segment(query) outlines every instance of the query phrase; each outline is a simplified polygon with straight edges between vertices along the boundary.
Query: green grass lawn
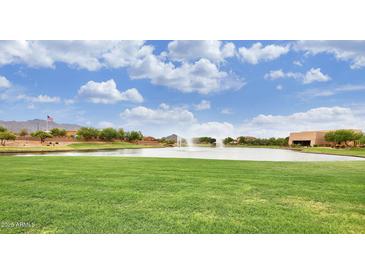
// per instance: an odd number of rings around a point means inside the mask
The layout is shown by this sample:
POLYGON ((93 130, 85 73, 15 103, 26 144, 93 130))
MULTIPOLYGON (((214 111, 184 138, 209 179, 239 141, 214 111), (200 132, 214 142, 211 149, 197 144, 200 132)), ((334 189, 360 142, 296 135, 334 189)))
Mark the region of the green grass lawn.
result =
POLYGON ((66 151, 87 150, 111 149, 128 148, 138 148, 157 147, 155 146, 149 146, 136 144, 125 142, 109 142, 101 143, 82 142, 78 143, 75 143, 64 146, 46 146, 22 147, 0 146, 0 153, 21 152, 33 152, 56 151, 66 151))
POLYGON ((0 181, 0 233, 7 233, 365 233, 365 162, 264 162, 185 159, 173 159, 106 157, 19 157, 1 156, 0 161, 1 172, 0 181), (19 223, 25 223, 27 227, 20 227, 19 223))
POLYGON ((352 156, 365 157, 365 148, 340 148, 340 149, 325 147, 311 147, 309 148, 303 148, 302 151, 304 152, 319 153, 332 154, 339 155, 352 156))

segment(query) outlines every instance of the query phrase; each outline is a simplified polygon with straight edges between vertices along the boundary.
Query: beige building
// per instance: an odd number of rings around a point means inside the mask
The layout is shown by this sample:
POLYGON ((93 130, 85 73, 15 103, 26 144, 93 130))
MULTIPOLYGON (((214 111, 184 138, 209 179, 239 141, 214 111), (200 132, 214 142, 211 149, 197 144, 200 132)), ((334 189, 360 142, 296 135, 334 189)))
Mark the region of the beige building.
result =
POLYGON ((290 133, 289 140, 289 145, 300 145, 304 146, 325 145, 330 145, 331 143, 325 141, 325 134, 330 131, 328 130, 323 130, 319 131, 310 131, 296 132, 290 133))
MULTIPOLYGON (((310 131, 296 132, 290 133, 289 140, 289 145, 293 145, 312 146, 316 145, 321 146, 327 146, 334 145, 334 144, 325 140, 325 134, 332 130, 322 130, 318 131, 310 131)), ((355 129, 350 129, 356 132, 361 132, 361 130, 355 129)), ((348 145, 354 145, 354 142, 348 142, 347 146, 348 145)))

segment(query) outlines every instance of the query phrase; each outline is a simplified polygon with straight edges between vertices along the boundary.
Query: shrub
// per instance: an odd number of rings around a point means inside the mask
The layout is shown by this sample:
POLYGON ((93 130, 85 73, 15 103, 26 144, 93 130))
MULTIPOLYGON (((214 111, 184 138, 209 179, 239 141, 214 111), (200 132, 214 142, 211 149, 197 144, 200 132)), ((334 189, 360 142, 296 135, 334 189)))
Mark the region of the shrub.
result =
POLYGON ((125 133, 125 137, 128 141, 133 142, 133 141, 142 140, 143 138, 143 136, 141 132, 139 131, 130 131, 125 133))
POLYGON ((121 139, 119 140, 124 140, 125 136, 125 132, 123 128, 119 128, 121 129, 118 129, 118 137, 121 139))
POLYGON ((0 132, 6 132, 7 130, 5 127, 1 126, 0 127, 0 132))
POLYGON ((77 136, 85 140, 90 140, 98 138, 99 132, 96 128, 88 127, 81 127, 77 132, 77 136))
POLYGON ((65 129, 53 128, 50 132, 52 136, 57 137, 62 137, 66 136, 66 131, 65 129))
POLYGON ((20 134, 18 135, 23 137, 28 135, 28 133, 27 129, 23 128, 22 128, 19 133, 20 134))
POLYGON ((100 139, 107 141, 112 141, 114 139, 118 138, 119 135, 117 131, 113 128, 104 128, 104 129, 100 131, 99 136, 100 139))
POLYGON ((363 135, 359 140, 359 142, 361 145, 365 145, 365 135, 363 135))
POLYGON ((356 141, 360 139, 363 135, 361 132, 357 132, 353 130, 340 129, 342 130, 331 131, 326 133, 325 136, 325 140, 329 142, 333 142, 339 145, 342 143, 346 144, 344 145, 347 146, 348 146, 348 142, 353 141, 355 142, 356 141))
POLYGON ((40 138, 41 143, 43 143, 47 138, 51 138, 53 137, 50 133, 43 131, 39 130, 37 131, 32 133, 31 136, 35 137, 40 138))
POLYGON ((224 139, 223 142, 225 145, 232 144, 230 143, 234 142, 234 139, 230 137, 228 137, 224 139))
POLYGON ((14 140, 16 139, 16 135, 14 133, 7 131, 0 131, 0 143, 3 147, 4 145, 5 147, 6 141, 10 140, 14 140))
POLYGON ((215 138, 207 137, 198 137, 200 138, 195 138, 193 139, 193 143, 200 144, 212 144, 216 143, 216 139, 215 138))
POLYGON ((289 138, 288 137, 284 138, 275 138, 273 137, 268 139, 264 138, 258 138, 247 136, 241 136, 237 138, 238 142, 238 144, 245 145, 251 145, 270 146, 288 146, 288 142, 289 138))

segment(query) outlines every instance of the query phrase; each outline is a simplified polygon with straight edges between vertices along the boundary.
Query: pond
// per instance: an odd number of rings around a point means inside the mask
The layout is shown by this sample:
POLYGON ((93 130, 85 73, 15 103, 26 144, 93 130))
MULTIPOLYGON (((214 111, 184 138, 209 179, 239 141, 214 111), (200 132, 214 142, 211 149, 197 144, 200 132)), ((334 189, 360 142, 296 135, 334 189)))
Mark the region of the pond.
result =
POLYGON ((46 156, 102 156, 145 157, 179 158, 217 159, 222 160, 242 160, 265 161, 348 161, 365 160, 364 158, 345 156, 329 155, 309 153, 304 153, 291 150, 283 149, 251 148, 239 148, 225 147, 221 148, 201 147, 182 147, 180 148, 174 147, 168 148, 154 148, 132 149, 102 150, 104 151, 93 151, 61 152, 50 152, 39 154, 19 154, 16 156, 37 156, 41 155, 46 156))

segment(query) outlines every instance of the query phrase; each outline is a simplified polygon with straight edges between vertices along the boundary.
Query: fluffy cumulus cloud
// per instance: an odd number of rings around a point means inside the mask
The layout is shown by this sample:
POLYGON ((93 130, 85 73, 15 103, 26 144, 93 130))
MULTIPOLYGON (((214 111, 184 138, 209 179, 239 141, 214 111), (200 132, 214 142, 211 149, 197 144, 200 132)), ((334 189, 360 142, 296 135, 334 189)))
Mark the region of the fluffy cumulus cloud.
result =
POLYGON ((278 45, 273 44, 265 46, 264 47, 260 42, 254 44, 249 48, 244 47, 240 47, 238 50, 239 55, 242 61, 245 62, 252 64, 257 64, 261 62, 268 61, 270 61, 278 58, 282 55, 284 55, 288 53, 290 49, 289 45, 284 46, 278 45))
POLYGON ((312 41, 299 41, 294 44, 294 48, 297 50, 307 52, 305 53, 315 55, 321 53, 325 53, 334 55, 337 60, 345 61, 349 62, 352 69, 360 69, 365 67, 365 41, 312 41))
POLYGON ((262 114, 255 117, 244 122, 238 129, 241 134, 265 137, 278 136, 284 137, 289 135, 289 133, 295 131, 316 130, 335 129, 346 128, 365 129, 365 113, 360 110, 362 108, 353 108, 336 106, 334 107, 326 107, 314 108, 304 112, 299 112, 287 115, 266 115, 262 114))
POLYGON ((158 108, 154 109, 141 106, 135 107, 130 109, 128 108, 126 109, 120 114, 122 118, 130 123, 137 125, 142 124, 148 124, 161 125, 166 124, 170 125, 181 124, 190 124, 195 122, 196 120, 194 116, 191 112, 184 108, 178 107, 171 107, 166 104, 161 104, 158 108))
POLYGON ((199 103, 194 105, 194 108, 199 111, 202 110, 206 110, 211 108, 211 104, 210 101, 207 100, 203 100, 199 103))
POLYGON ((125 125, 129 128, 139 128, 148 133, 160 137, 174 133, 187 138, 199 136, 213 136, 217 138, 223 138, 229 135, 232 135, 234 131, 234 127, 232 124, 225 122, 217 122, 215 121, 203 123, 199 122, 194 116, 193 113, 186 109, 181 107, 174 107, 163 103, 159 107, 154 109, 141 106, 129 109, 129 108, 126 109, 120 114, 123 121, 123 125, 125 125))
POLYGON ((303 82, 304 84, 308 84, 314 82, 326 82, 330 80, 331 78, 327 75, 322 73, 320 68, 315 68, 317 69, 311 68, 310 70, 306 72, 306 73, 303 77, 303 82))
POLYGON ((132 79, 149 79, 154 84, 166 86, 170 88, 176 89, 186 93, 191 92, 197 92, 202 94, 206 94, 211 92, 227 90, 236 90, 240 88, 244 85, 244 81, 232 73, 219 70, 218 65, 208 60, 203 58, 193 63, 182 63, 179 67, 170 62, 163 61, 161 57, 151 53, 138 60, 130 67, 129 72, 132 79))
POLYGON ((189 41, 185 40, 176 40, 168 43, 168 50, 166 54, 171 60, 183 62, 190 61, 196 61, 202 58, 208 59, 213 62, 222 62, 226 58, 235 56, 235 45, 232 43, 225 43, 220 41, 214 40, 189 41))
POLYGON ((50 68, 54 67, 56 62, 62 62, 74 67, 94 71, 106 67, 118 68, 127 66, 134 62, 140 52, 143 48, 143 41, 0 41, 0 65, 13 64, 25 64, 31 67, 46 67, 50 68))
POLYGON ((5 77, 0 75, 0 88, 10 88, 11 86, 11 82, 5 77))
POLYGON ((110 78, 110 80, 104 82, 100 82, 90 81, 85 84, 78 89, 78 94, 80 98, 84 98, 89 101, 96 104, 113 104, 122 101, 129 101, 137 103, 143 102, 143 98, 136 88, 129 89, 123 92, 119 91, 114 80, 110 78))
POLYGON ((221 70, 219 64, 226 58, 234 55, 235 48, 233 43, 225 43, 218 41, 174 41, 169 44, 168 51, 158 55, 154 54, 154 47, 146 44, 142 41, 0 41, 0 65, 15 64, 24 64, 31 67, 41 67, 54 68, 57 62, 63 62, 71 67, 93 71, 99 70, 103 68, 117 68, 126 67, 132 79, 149 79, 153 84, 165 86, 184 92, 192 92, 207 93, 215 91, 240 89, 245 82, 231 72, 221 70), (178 61, 182 63, 175 64, 171 61, 178 61))
POLYGON ((273 70, 268 73, 265 74, 264 78, 268 80, 274 80, 282 78, 290 78, 301 81, 305 84, 309 84, 313 82, 326 82, 330 80, 331 80, 330 76, 322 73, 320 68, 311 68, 311 69, 306 72, 307 73, 289 72, 285 72, 282 70, 273 70))
POLYGON ((211 136, 217 138, 222 139, 228 136, 232 136, 235 135, 235 130, 234 126, 230 123, 226 122, 220 122, 212 121, 214 122, 199 123, 193 124, 189 129, 189 134, 191 134, 191 136, 211 136))

